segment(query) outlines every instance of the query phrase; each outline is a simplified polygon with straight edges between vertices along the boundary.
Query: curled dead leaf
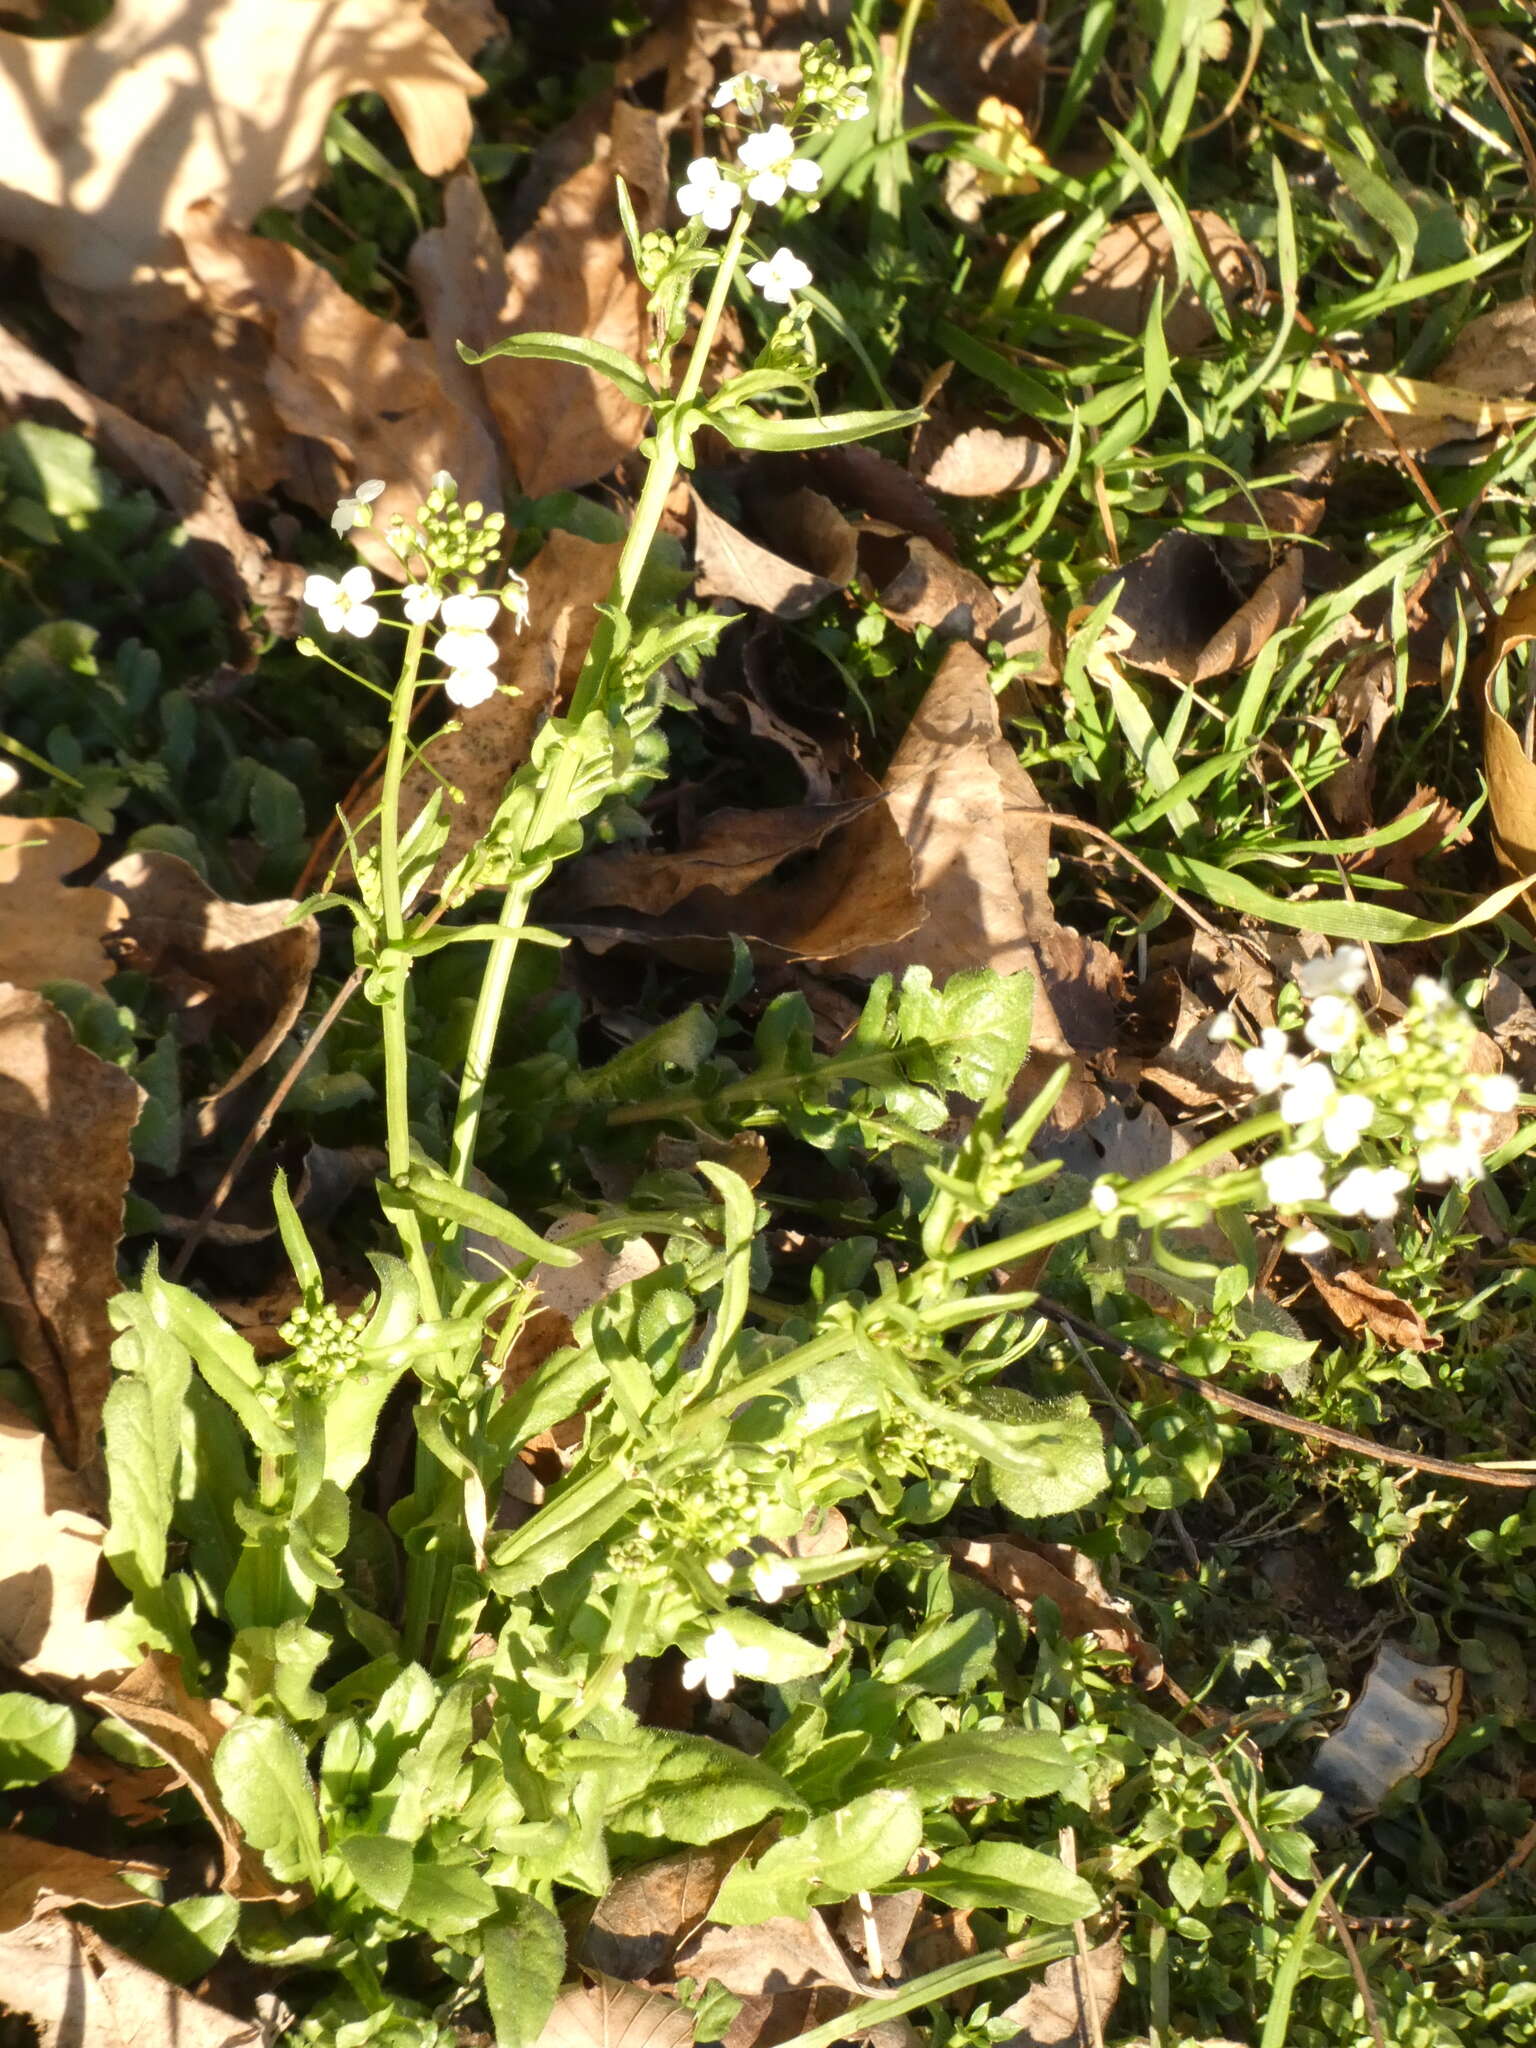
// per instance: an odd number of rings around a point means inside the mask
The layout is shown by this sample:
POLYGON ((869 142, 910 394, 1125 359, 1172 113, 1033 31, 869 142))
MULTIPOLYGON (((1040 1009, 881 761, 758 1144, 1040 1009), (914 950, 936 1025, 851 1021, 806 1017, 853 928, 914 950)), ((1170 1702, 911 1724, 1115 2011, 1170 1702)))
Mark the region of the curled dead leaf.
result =
POLYGON ((1113 589, 1117 590, 1113 616, 1121 637, 1109 653, 1138 668, 1195 684, 1249 666, 1272 636, 1296 616, 1303 599, 1303 568, 1300 548, 1289 549, 1246 599, 1241 597, 1215 551, 1202 537, 1175 529, 1139 557, 1098 579, 1087 594, 1090 605, 1096 605, 1113 589))
POLYGON ((378 92, 390 107, 421 170, 438 176, 463 158, 472 135, 468 96, 483 89, 480 78, 424 16, 423 0, 334 0, 318 11, 305 0, 229 0, 211 7, 188 0, 135 0, 81 35, 37 39, 0 31, 0 236, 36 251, 53 274, 91 290, 116 290, 174 268, 179 259, 178 237, 189 206, 207 200, 224 219, 243 226, 269 205, 299 208, 323 169, 325 131, 336 102, 358 92, 378 92))
POLYGON ((1003 2009, 1002 2017, 1014 2022, 1019 2031, 1005 2042, 1005 2048, 1098 2048, 1105 2038, 1104 2029, 1118 1997, 1123 1973, 1124 1958, 1119 1938, 1114 1937, 1091 1948, 1085 1957, 1065 1957, 1049 1965, 1022 1996, 1003 2009))
POLYGON ((696 588, 701 597, 721 597, 745 604, 785 621, 802 618, 835 593, 836 586, 826 578, 792 562, 737 530, 694 492, 694 554, 698 572, 696 588))
POLYGON ((914 44, 909 78, 908 125, 919 129, 931 116, 931 101, 968 122, 977 116, 984 98, 996 97, 1029 118, 1038 115, 1044 86, 1049 39, 1042 22, 1019 23, 1005 0, 940 0, 924 20, 914 44))
POLYGON ((1429 1329, 1418 1309, 1385 1289, 1357 1270, 1346 1267, 1332 1271, 1313 1258, 1301 1260, 1318 1295, 1346 1334, 1364 1327, 1393 1349, 1416 1352, 1442 1349, 1444 1338, 1429 1329))
POLYGON ((34 1925, 0 1939, 0 2008, 29 2017, 38 2029, 40 2048, 147 2048, 150 2043, 175 2043, 177 2048, 257 2048, 264 2037, 260 2023, 237 2020, 198 1999, 109 1945, 91 1929, 52 1915, 34 1925))
POLYGON ((1342 1725, 1324 1740, 1314 1755, 1308 1777, 1326 1796, 1313 1818, 1314 1823, 1337 1824, 1375 1812, 1395 1786, 1409 1777, 1424 1777, 1455 1732, 1464 1688, 1463 1672, 1455 1666, 1425 1666, 1391 1643, 1382 1643, 1359 1695, 1342 1725))
POLYGON ((1140 1683, 1150 1689, 1160 1683, 1164 1670, 1158 1650, 1141 1635, 1129 1604, 1108 1594, 1094 1561, 1069 1546, 1008 1537, 949 1541, 947 1548, 954 1563, 1014 1604, 1027 1620, 1036 1602, 1045 1597, 1057 1607, 1067 1634, 1092 1637, 1107 1654, 1130 1663, 1140 1683))
MULTIPOLYGON (((1495 850, 1503 864, 1515 874, 1536 877, 1536 769, 1515 729, 1497 708, 1494 691, 1497 671, 1508 655, 1536 638, 1536 583, 1525 584, 1506 601, 1479 666, 1484 688, 1484 761, 1495 850)), ((1533 886, 1520 899, 1528 921, 1536 922, 1536 890, 1533 886)))
POLYGON ((114 1861, 70 1847, 53 1844, 10 1830, 0 1835, 0 1935, 7 1935, 51 1913, 78 1905, 104 1910, 143 1905, 145 1894, 122 1881, 124 1869, 164 1876, 154 1865, 114 1861))
MULTIPOLYGON (((1095 240, 1085 268, 1058 301, 1058 310, 1136 338, 1144 332, 1158 282, 1164 289, 1164 333, 1169 351, 1176 355, 1192 353, 1215 338, 1215 324, 1192 284, 1178 285, 1178 265, 1170 232, 1155 210, 1114 221, 1095 240)), ((1189 214, 1194 236, 1222 296, 1228 304, 1263 287, 1263 271, 1250 247, 1216 212, 1198 208, 1189 214)))
POLYGON ((672 853, 625 850, 596 852, 573 865, 561 907, 577 911, 599 905, 618 905, 652 916, 663 916, 697 894, 706 900, 694 908, 696 916, 711 916, 710 898, 738 897, 785 862, 820 846, 833 832, 851 823, 879 799, 867 797, 843 802, 797 805, 756 811, 723 809, 707 817, 693 846, 672 853))
POLYGON ((110 1378, 107 1302, 118 1289, 116 1255, 131 1167, 129 1140, 144 1096, 131 1077, 78 1044, 66 1020, 36 993, 0 983, 0 1307, 19 1358, 35 1385, 64 1458, 77 1466, 91 1457, 110 1378))
POLYGON ((191 1020, 232 1040, 244 1053, 236 1070, 201 1108, 199 1125, 209 1127, 212 1107, 270 1059, 303 1010, 319 950, 319 928, 313 916, 293 921, 297 903, 286 898, 249 906, 220 898, 186 861, 162 851, 127 853, 101 874, 100 887, 120 900, 127 914, 115 937, 125 962, 162 982, 182 1010, 184 1031, 191 1020))
POLYGON ((8 1510, 0 1526, 0 1662, 50 1685, 68 1688, 114 1680, 129 1666, 107 1622, 87 1618, 95 1586, 104 1535, 104 1525, 90 1512, 91 1496, 78 1477, 67 1470, 46 1437, 16 1411, 0 1403, 0 1491, 8 1510))
POLYGON ((101 843, 96 833, 74 819, 0 817, 0 981, 35 990, 48 980, 74 980, 99 989, 113 969, 102 942, 121 919, 121 909, 107 892, 91 886, 67 887, 63 879, 95 857, 101 843))

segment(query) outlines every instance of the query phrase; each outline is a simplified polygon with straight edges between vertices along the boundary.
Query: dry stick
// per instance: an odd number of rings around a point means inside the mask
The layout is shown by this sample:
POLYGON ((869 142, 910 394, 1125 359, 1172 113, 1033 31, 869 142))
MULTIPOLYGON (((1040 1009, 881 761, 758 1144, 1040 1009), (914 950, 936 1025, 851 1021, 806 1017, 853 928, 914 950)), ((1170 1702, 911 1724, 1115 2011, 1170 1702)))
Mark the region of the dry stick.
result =
POLYGON ((1536 1825, 1533 1825, 1521 1838, 1499 1867, 1470 1890, 1453 1900, 1433 1909, 1434 1915, 1450 1917, 1466 1911, 1488 1892, 1514 1873, 1536 1850, 1536 1825))
POLYGON ((1465 41, 1475 61, 1485 77, 1494 96, 1511 125, 1524 160, 1532 192, 1536 195, 1536 148, 1517 106, 1498 76, 1497 71, 1455 0, 1440 0, 1440 4, 1465 41))
POLYGON ((1305 1420, 1188 1374, 1136 1343, 1113 1334, 1046 1296, 1038 1295, 1035 1304, 1040 1312, 1090 1341, 1164 1379, 1201 1396, 1207 1403, 1289 1433, 1321 1442, 1369 1460, 1460 1481, 1464 1484, 1528 1491, 1536 1486, 1536 1474, 1484 1467, 1391 1448, 1333 1426, 1305 1420))
POLYGON ((179 1279, 288 1096, 363 978, 360 969, 353 969, 253 1123, 242 1144, 202 1209, 165 1276, 173 1282, 179 1279))
POLYGON ((1248 47, 1243 70, 1228 100, 1219 113, 1202 125, 1186 132, 1182 139, 1185 144, 1197 141, 1213 133, 1232 118, 1245 97, 1254 76, 1262 47, 1266 24, 1266 8, 1261 4, 1255 7, 1250 30, 1248 47))

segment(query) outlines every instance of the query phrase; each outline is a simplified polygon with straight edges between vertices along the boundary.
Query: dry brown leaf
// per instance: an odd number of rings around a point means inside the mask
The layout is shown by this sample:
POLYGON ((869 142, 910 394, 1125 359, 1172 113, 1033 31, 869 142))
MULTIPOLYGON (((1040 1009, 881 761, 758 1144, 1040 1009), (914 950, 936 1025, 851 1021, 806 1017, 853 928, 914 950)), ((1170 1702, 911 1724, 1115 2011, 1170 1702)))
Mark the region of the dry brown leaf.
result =
POLYGON ((251 905, 226 902, 182 859, 159 850, 126 854, 101 874, 100 886, 120 900, 127 915, 115 938, 127 964, 162 982, 182 1009, 184 1025, 194 1017, 201 1032, 212 1029, 242 1048, 242 1062, 204 1106, 203 1122, 212 1103, 229 1094, 270 1059, 302 1011, 319 951, 319 928, 313 916, 290 922, 297 903, 287 898, 251 905))
POLYGON ((953 1562, 1014 1604, 1027 1620, 1037 1599, 1048 1598, 1056 1605, 1068 1635, 1092 1635, 1104 1651, 1133 1665, 1139 1681, 1150 1689, 1161 1682, 1163 1668, 1159 1651, 1140 1634, 1130 1604, 1109 1595, 1092 1560, 1068 1546, 1007 1536, 973 1540, 951 1540, 947 1546, 953 1562))
POLYGON ((221 218, 243 226, 267 205, 299 208, 323 171, 325 129, 337 102, 361 90, 383 95, 422 171, 441 175, 464 157, 472 132, 467 96, 482 89, 481 79, 424 18, 422 0, 332 0, 320 10, 303 0, 134 0, 82 35, 43 40, 0 31, 0 234, 37 252, 50 272, 88 290, 117 290, 176 267, 185 212, 198 202, 211 202, 221 218))
MULTIPOLYGON (((1077 279, 1057 301, 1057 310, 1136 338, 1144 332, 1158 281, 1164 287, 1164 333, 1169 350, 1176 355, 1191 353, 1215 338, 1215 324, 1191 283, 1177 289, 1177 267, 1172 239, 1159 214, 1150 211, 1112 222, 1095 240, 1089 260, 1077 279)), ((1189 216, 1197 240, 1226 303, 1263 287, 1263 272, 1249 246, 1214 212, 1197 208, 1189 216)))
POLYGON ((692 914, 713 919, 714 897, 738 897, 789 859, 819 847, 830 834, 851 823, 879 799, 868 797, 851 801, 751 810, 721 809, 705 819, 694 846, 671 853, 630 850, 599 851, 574 863, 560 897, 561 907, 579 911, 598 906, 619 906, 659 918, 699 893, 706 899, 692 914))
POLYGON ((805 1919, 777 1917, 751 1925, 731 1928, 707 1927, 679 1951, 675 1964, 676 1974, 700 1982, 712 1978, 740 1996, 754 1997, 827 1986, 863 1997, 879 1995, 882 1986, 863 1980, 833 1936, 822 1912, 814 1911, 805 1919))
POLYGON ((641 1990, 632 1985, 601 1982, 592 1985, 568 1987, 560 1993, 534 2048, 691 2048, 694 2036, 692 2016, 674 1999, 662 1992, 641 1990))
POLYGON ((1050 481, 1060 470, 1060 457, 1046 440, 1023 433, 1009 433, 968 415, 932 411, 918 434, 912 457, 913 472, 930 487, 952 497, 987 497, 1025 489, 1050 481))
POLYGON ((881 1976, 891 1978, 901 1974, 902 1957, 913 1925, 925 1903, 922 1890, 914 1888, 893 1893, 851 1900, 834 1909, 836 1931, 846 1949, 862 1957, 872 1969, 871 1947, 877 1947, 881 1976), (873 1942, 869 1923, 873 1922, 873 1942))
POLYGON ((153 1650, 111 1690, 86 1693, 88 1702, 132 1730, 165 1759, 199 1804, 220 1842, 224 1857, 223 1890, 245 1901, 270 1900, 294 1896, 269 1878, 262 1860, 248 1845, 224 1806, 213 1776, 213 1757, 228 1724, 236 1718, 233 1710, 194 1696, 186 1688, 177 1657, 153 1650))
POLYGON ((1522 297, 1472 319, 1458 333, 1456 339, 1427 380, 1414 383, 1419 396, 1416 416, 1393 421, 1395 439, 1368 416, 1353 420, 1346 437, 1350 451, 1357 454, 1395 455, 1399 446, 1425 453, 1443 444, 1473 438, 1499 423, 1436 413, 1433 393, 1437 386, 1495 404, 1536 395, 1536 297, 1522 297))
POLYGON ((38 1390, 60 1451, 75 1466, 93 1456, 97 1429, 110 1378, 107 1302, 119 1287, 115 1259, 131 1166, 129 1139, 144 1095, 129 1075, 77 1044, 67 1021, 39 995, 0 983, 0 1307, 18 1356, 38 1390))
POLYGON ((1421 818, 1412 831, 1383 848, 1374 860, 1381 873, 1406 890, 1421 887, 1420 865, 1453 847, 1470 843, 1472 835, 1461 810, 1431 786, 1420 784, 1389 825, 1398 823, 1412 814, 1421 818))
POLYGON ((998 599, 985 583, 918 534, 892 541, 872 537, 864 540, 860 550, 861 566, 880 565, 876 572, 878 602, 893 623, 909 631, 921 626, 930 628, 942 639, 988 641, 999 614, 998 599), (893 551, 904 552, 905 560, 890 564, 893 551))
MULTIPOLYGON (((95 444, 109 463, 126 471, 160 493, 187 531, 203 574, 238 630, 244 631, 247 604, 262 606, 273 629, 284 635, 297 630, 304 569, 276 561, 266 545, 243 528, 228 489, 167 436, 144 425, 117 406, 97 398, 52 367, 9 332, 0 327, 0 407, 22 416, 62 409, 74 427, 95 444)), ((254 666, 254 648, 246 659, 254 666)))
POLYGON ((1037 565, 1031 562, 1022 582, 1013 588, 996 592, 1002 608, 988 635, 989 643, 1001 647, 1004 657, 1025 663, 1024 673, 1004 690, 1001 700, 1004 711, 1011 714, 1027 708, 1033 696, 1048 692, 1060 684, 1065 653, 1064 636, 1045 605, 1037 565))
POLYGON ((97 1577, 104 1527, 89 1511, 89 1494, 79 1478, 65 1468, 47 1438, 19 1413, 0 1402, 0 1492, 8 1511, 0 1526, 0 1661, 45 1683, 71 1687, 117 1679, 129 1665, 106 1622, 86 1619, 97 1577))
POLYGON ((694 493, 694 552, 698 573, 696 588, 700 597, 720 597, 746 604, 782 620, 795 620, 809 613, 835 593, 835 583, 791 562, 740 532, 717 514, 694 493))
MULTIPOLYGON (((651 111, 619 101, 592 158, 553 190, 532 225, 496 264, 496 233, 476 182, 465 178, 450 188, 443 228, 421 238, 411 261, 428 326, 442 353, 461 340, 478 351, 510 334, 537 331, 579 335, 641 359, 646 338, 646 295, 633 271, 618 216, 614 179, 623 176, 642 232, 660 225, 668 188, 660 126, 651 111)), ((534 497, 596 481, 636 448, 646 412, 589 371, 549 362, 498 358, 474 371, 523 490, 534 497)))
POLYGON ((95 857, 101 840, 89 827, 71 819, 0 817, 0 981, 35 990, 48 980, 72 980, 99 989, 113 969, 102 942, 122 917, 120 907, 109 894, 90 886, 66 887, 63 879, 95 857))
POLYGON ((164 1876, 157 1866, 111 1860, 68 1847, 55 1845, 12 1831, 0 1834, 0 1935, 8 1935, 45 1915, 76 1905, 107 1909, 144 1905, 145 1893, 125 1883, 121 1874, 124 1869, 164 1876))
POLYGON ((895 529, 921 536, 942 554, 955 555, 955 543, 944 512, 922 484, 903 466, 865 443, 851 443, 794 456, 768 459, 766 466, 773 475, 801 474, 807 467, 822 489, 837 501, 895 529))
MULTIPOLYGON (((1493 688, 1498 668, 1508 655, 1536 638, 1536 583, 1528 583, 1507 599, 1480 666, 1484 684, 1484 761, 1495 850, 1503 863, 1516 875, 1536 876, 1536 769, 1515 729, 1496 707, 1493 688)), ((1529 920, 1536 920, 1536 890, 1527 889, 1521 899, 1529 920)))
POLYGON ((594 1909, 581 1943, 580 1958, 585 1966, 613 1977, 633 1981, 656 1979, 666 1970, 676 1950, 704 1921, 725 1877, 752 1837, 748 1830, 703 1847, 691 1848, 637 1867, 621 1876, 594 1909))
POLYGON ((1085 1962, 1072 1955, 1049 1965, 1023 1996, 1004 2008, 1001 2016, 1017 2024, 1018 2032, 1007 2040, 1003 2048, 1097 2048, 1104 2038, 1104 2027, 1117 2000, 1123 1972, 1123 1954, 1117 1937, 1090 1948, 1085 1962))
POLYGON ((257 2048, 264 2035, 260 2023, 240 2021, 208 2005, 111 1947, 90 1929, 52 1915, 33 1926, 0 1939, 0 2008, 27 2015, 37 2028, 39 2048, 233 2048, 257 2048))
POLYGON ((1095 606, 1114 588, 1118 589, 1113 616, 1122 634, 1112 653, 1135 667, 1190 683, 1204 682, 1250 665, 1271 637, 1297 614, 1303 598, 1302 551, 1290 548, 1248 598, 1242 600, 1213 547, 1201 537, 1176 528, 1139 557, 1098 579, 1088 592, 1088 603, 1095 606))
POLYGON ((1005 0, 940 0, 920 29, 913 48, 906 116, 909 127, 920 128, 932 118, 931 100, 963 120, 974 120, 985 97, 997 97, 1030 118, 1038 116, 1044 85, 1049 38, 1042 22, 1019 23, 1005 0))
POLYGON ((1310 1257, 1301 1260, 1319 1297, 1346 1334, 1365 1327, 1392 1349, 1416 1352, 1442 1349, 1444 1338, 1430 1331, 1419 1311, 1406 1301, 1379 1286, 1358 1270, 1347 1268, 1331 1271, 1310 1257))
POLYGON ((375 525, 354 530, 350 541, 386 575, 395 569, 383 534, 396 515, 412 521, 435 473, 446 470, 457 480, 463 499, 500 504, 499 466, 491 437, 480 420, 463 410, 442 388, 432 346, 371 313, 344 291, 324 268, 286 244, 242 233, 202 204, 188 209, 181 234, 199 286, 217 314, 249 323, 267 335, 271 351, 265 379, 278 414, 289 431, 321 444, 318 461, 308 462, 287 480, 293 496, 323 515, 333 511, 341 486, 380 476, 387 488, 374 504, 375 525))

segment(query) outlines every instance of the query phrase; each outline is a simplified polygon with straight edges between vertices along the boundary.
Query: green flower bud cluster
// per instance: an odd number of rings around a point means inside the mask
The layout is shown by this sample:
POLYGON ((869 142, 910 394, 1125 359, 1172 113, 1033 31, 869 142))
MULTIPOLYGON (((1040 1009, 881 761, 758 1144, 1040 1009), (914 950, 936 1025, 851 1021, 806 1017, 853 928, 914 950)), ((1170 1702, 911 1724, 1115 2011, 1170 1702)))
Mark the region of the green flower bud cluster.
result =
POLYGON ((612 1548, 609 1561, 620 1574, 653 1581, 668 1575, 671 1559, 702 1559, 713 1577, 729 1576, 723 1564, 735 1552, 749 1549, 761 1527, 759 1490, 753 1476, 739 1464, 727 1461, 716 1468, 694 1468, 650 1489, 651 1501, 631 1536, 612 1548))
POLYGON ((368 1317, 361 1309, 345 1319, 332 1303, 323 1303, 313 1307, 300 1304, 280 1327, 279 1335, 293 1349, 283 1368, 291 1384, 301 1392, 322 1393, 359 1365, 362 1336, 368 1317))
POLYGON ((977 1462, 976 1452, 946 1431, 915 1416, 904 1415, 898 1427, 888 1428, 877 1442, 878 1461, 886 1470, 922 1473, 935 1469, 958 1477, 970 1474, 977 1462))
POLYGON ((841 61, 836 45, 830 39, 803 45, 800 52, 802 81, 798 112, 821 106, 835 121, 861 119, 868 112, 868 95, 865 89, 873 74, 869 64, 847 65, 841 61))
POLYGON ((460 506, 455 480, 445 472, 437 472, 425 502, 417 508, 415 526, 401 519, 390 528, 389 544, 403 562, 417 555, 427 564, 429 582, 441 585, 450 575, 479 579, 501 553, 506 517, 499 511, 489 513, 477 499, 460 506))
POLYGON ((676 239, 669 233, 655 229, 641 236, 637 252, 637 268, 640 281, 648 292, 655 291, 666 275, 676 251, 676 239))

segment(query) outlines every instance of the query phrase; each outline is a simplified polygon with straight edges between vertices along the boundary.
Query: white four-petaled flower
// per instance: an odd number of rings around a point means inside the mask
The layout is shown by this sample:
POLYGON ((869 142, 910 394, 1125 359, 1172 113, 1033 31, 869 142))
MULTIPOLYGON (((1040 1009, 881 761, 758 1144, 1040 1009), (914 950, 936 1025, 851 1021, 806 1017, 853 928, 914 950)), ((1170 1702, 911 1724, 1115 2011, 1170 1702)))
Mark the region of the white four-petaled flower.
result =
POLYGON ((1336 994, 1324 994, 1314 1000, 1302 1032, 1306 1041, 1316 1049, 1326 1053, 1335 1053, 1345 1050, 1357 1036, 1361 1023, 1360 1012, 1348 997, 1336 994))
POLYGON ((804 194, 814 193, 820 186, 822 175, 819 165, 797 157, 791 132, 783 123, 776 123, 743 139, 738 151, 738 160, 743 167, 753 173, 747 185, 748 196, 756 202, 771 205, 779 203, 787 189, 804 194))
POLYGON ((1297 1153, 1276 1155, 1263 1162, 1260 1171, 1268 1198, 1277 1207, 1290 1207, 1327 1197, 1321 1159, 1314 1152, 1302 1151, 1297 1153))
POLYGON ((1252 1086, 1260 1094, 1272 1093, 1284 1086, 1300 1071, 1301 1063, 1290 1051, 1288 1034, 1269 1026, 1263 1030, 1258 1044, 1244 1051, 1241 1056, 1241 1063, 1252 1086))
POLYGON ((340 499, 331 519, 332 528, 339 536, 357 525, 368 526, 372 521, 371 503, 385 491, 386 483, 381 479, 371 479, 359 484, 351 495, 340 499))
POLYGON ((428 584, 412 582, 406 585, 402 593, 402 609, 408 622, 412 624, 427 624, 436 616, 440 602, 438 593, 428 584))
POLYGON ((762 109, 766 93, 771 89, 770 80, 748 70, 733 75, 718 86, 711 100, 712 108, 719 109, 732 104, 742 111, 755 114, 762 109))
POLYGON ((718 1627, 706 1636, 700 1656, 688 1658, 683 1665, 682 1682, 687 1689, 696 1690, 702 1685, 712 1699, 723 1700, 732 1690, 738 1668, 738 1644, 729 1631, 718 1627))
POLYGON ((798 1576, 786 1559, 772 1554, 757 1558, 751 1568, 751 1580, 758 1597, 766 1603, 775 1603, 790 1590, 798 1587, 798 1576))
POLYGON ((322 622, 329 632, 345 632, 355 637, 366 638, 380 622, 380 614, 370 601, 375 589, 372 573, 360 564, 348 570, 339 580, 313 573, 305 580, 304 600, 319 611, 322 622))
POLYGON ((1333 1207, 1342 1215, 1385 1221, 1396 1214, 1399 1194, 1407 1187, 1409 1178, 1405 1172, 1395 1167, 1377 1168, 1358 1167, 1351 1170, 1337 1185, 1329 1198, 1333 1207))
POLYGON ((679 188, 676 196, 679 209, 685 216, 701 218, 708 229, 719 231, 728 228, 734 210, 740 203, 740 191, 736 184, 724 176, 718 163, 711 158, 700 158, 689 163, 687 181, 679 188))
POLYGON ((1368 960, 1363 948, 1353 944, 1344 944, 1332 951, 1304 962, 1297 968, 1294 978, 1308 1000, 1326 996, 1352 996, 1358 993, 1368 976, 1368 960))
POLYGON ((754 263, 747 272, 748 280, 761 289, 764 297, 772 303, 788 304, 794 292, 807 286, 811 281, 811 270, 788 249, 780 247, 771 258, 754 263))

